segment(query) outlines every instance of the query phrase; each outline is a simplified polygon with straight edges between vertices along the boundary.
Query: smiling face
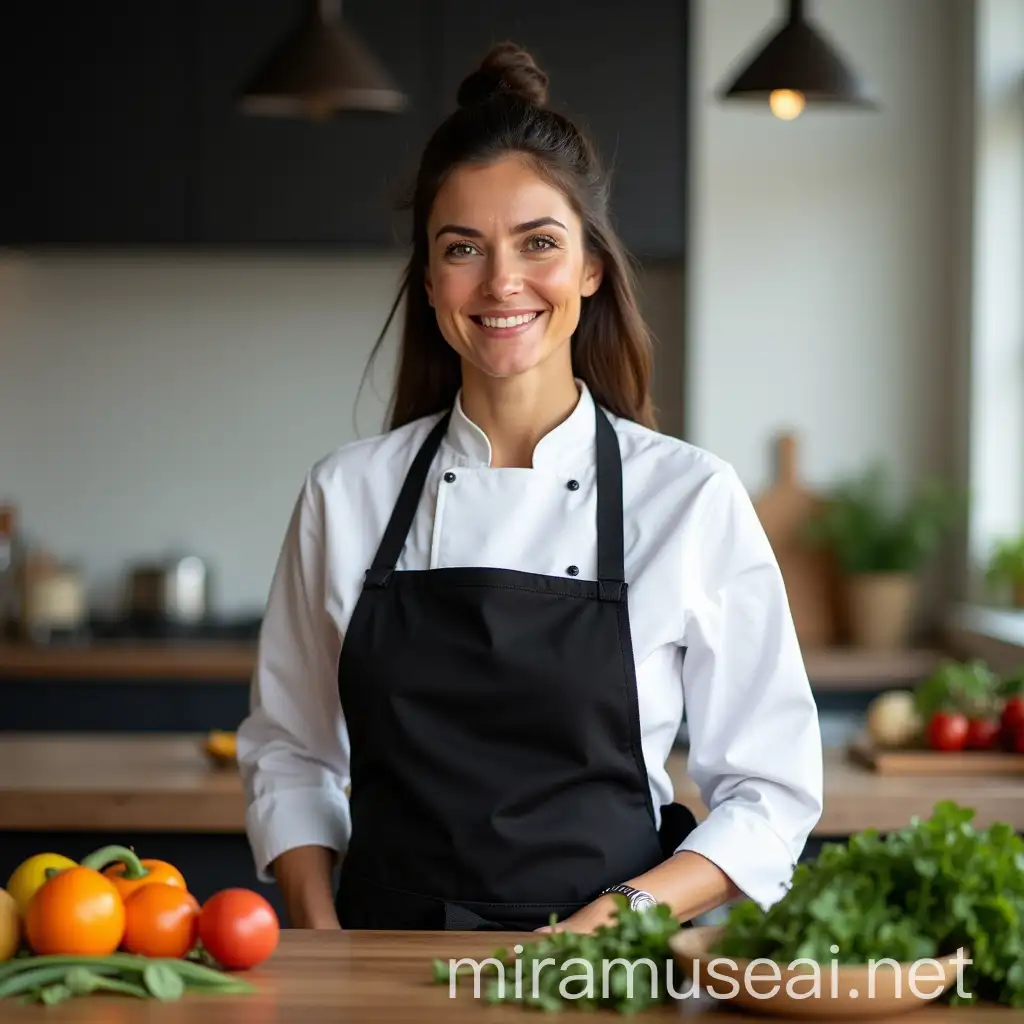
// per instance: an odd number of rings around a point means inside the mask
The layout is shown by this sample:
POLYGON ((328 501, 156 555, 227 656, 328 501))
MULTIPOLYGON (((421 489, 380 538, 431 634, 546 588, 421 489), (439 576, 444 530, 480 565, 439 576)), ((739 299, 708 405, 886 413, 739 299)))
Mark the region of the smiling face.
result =
POLYGON ((426 277, 427 294, 444 338, 462 359, 464 372, 475 370, 494 379, 571 369, 569 342, 579 320, 582 297, 594 294, 601 281, 601 263, 585 251, 581 221, 562 192, 542 179, 523 157, 509 156, 484 166, 466 166, 455 169, 438 192, 427 223, 429 256, 426 277))

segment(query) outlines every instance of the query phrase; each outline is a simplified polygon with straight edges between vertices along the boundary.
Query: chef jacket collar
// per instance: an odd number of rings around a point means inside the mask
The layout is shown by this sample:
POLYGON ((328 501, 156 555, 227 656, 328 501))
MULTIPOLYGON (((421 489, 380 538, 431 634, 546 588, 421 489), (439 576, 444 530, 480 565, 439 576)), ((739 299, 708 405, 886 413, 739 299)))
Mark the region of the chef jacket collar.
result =
MULTIPOLYGON (((532 464, 535 469, 553 469, 564 468, 574 462, 578 464, 580 457, 589 450, 592 462, 595 434, 594 401, 584 381, 577 377, 576 382, 579 392, 579 399, 574 409, 567 418, 541 438, 534 449, 532 464)), ((490 466, 492 453, 490 442, 484 431, 465 414, 461 405, 461 388, 456 397, 445 440, 468 466, 490 466)))

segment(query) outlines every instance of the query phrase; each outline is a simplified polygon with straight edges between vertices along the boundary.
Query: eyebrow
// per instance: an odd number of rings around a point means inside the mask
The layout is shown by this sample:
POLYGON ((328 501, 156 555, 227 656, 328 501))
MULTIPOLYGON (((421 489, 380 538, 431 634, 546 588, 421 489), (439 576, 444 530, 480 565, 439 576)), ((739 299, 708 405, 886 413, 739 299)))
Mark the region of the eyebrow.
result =
MULTIPOLYGON (((552 217, 542 217, 516 225, 512 232, 517 234, 536 229, 543 226, 554 225, 567 230, 564 224, 552 217)), ((445 233, 454 233, 476 238, 482 237, 483 232, 470 227, 453 224, 447 224, 439 228, 435 235, 435 240, 445 233)))

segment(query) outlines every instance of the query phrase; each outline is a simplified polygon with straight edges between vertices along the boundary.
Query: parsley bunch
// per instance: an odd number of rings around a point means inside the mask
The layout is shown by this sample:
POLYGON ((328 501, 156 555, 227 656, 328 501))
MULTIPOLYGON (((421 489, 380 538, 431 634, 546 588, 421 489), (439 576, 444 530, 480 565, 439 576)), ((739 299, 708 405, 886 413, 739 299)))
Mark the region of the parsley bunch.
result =
POLYGON ((915 706, 924 723, 937 711, 958 711, 970 717, 998 717, 1010 685, 991 670, 983 660, 977 659, 963 662, 947 659, 915 690, 915 706))
POLYGON ((767 957, 784 964, 803 956, 822 963, 861 963, 886 957, 905 960, 948 955, 963 945, 971 962, 964 971, 965 998, 957 995, 955 985, 944 998, 953 1004, 983 1000, 1024 1008, 1024 841, 1004 822, 981 830, 971 824, 975 811, 945 800, 936 804, 931 817, 882 837, 874 829, 856 833, 846 844, 826 844, 816 859, 797 865, 789 892, 766 912, 748 900, 732 907, 716 952, 729 957, 767 957))
MULTIPOLYGON (((567 931, 544 933, 541 939, 523 944, 521 954, 501 947, 492 956, 502 967, 481 963, 481 994, 488 1003, 517 1001, 527 1008, 554 1012, 567 1008, 586 1010, 607 1008, 630 1014, 667 1000, 666 981, 670 980, 676 992, 686 983, 680 970, 668 977, 668 965, 673 957, 667 939, 682 926, 665 904, 638 911, 630 910, 624 896, 614 895, 618 908, 616 919, 587 935, 567 931), (542 964, 549 957, 554 963, 542 964)), ((449 984, 452 974, 450 962, 434 960, 434 982, 449 984)), ((456 964, 456 980, 472 980, 473 970, 456 964)))

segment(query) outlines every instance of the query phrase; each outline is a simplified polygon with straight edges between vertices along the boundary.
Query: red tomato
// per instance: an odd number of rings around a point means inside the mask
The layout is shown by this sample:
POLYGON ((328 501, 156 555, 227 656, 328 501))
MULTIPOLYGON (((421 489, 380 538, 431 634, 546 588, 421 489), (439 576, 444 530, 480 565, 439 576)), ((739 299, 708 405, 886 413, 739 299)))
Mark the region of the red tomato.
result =
POLYGON ((184 956, 195 946, 200 907, 196 898, 175 883, 157 882, 135 889, 124 902, 126 918, 125 934, 122 945, 127 952, 145 956, 179 958, 184 956))
POLYGON ((1011 733, 1015 732, 1020 726, 1024 725, 1024 697, 1018 695, 1009 698, 1004 705, 1001 715, 1001 721, 1004 728, 1011 733))
POLYGON ((268 901, 258 893, 245 889, 233 888, 218 891, 204 903, 200 912, 198 934, 204 948, 225 970, 243 970, 256 966, 272 954, 277 947, 280 927, 276 913, 268 901))
POLYGON ((959 751, 963 749, 966 742, 969 729, 969 724, 966 716, 958 712, 939 711, 934 713, 929 722, 927 732, 928 745, 933 749, 943 751, 959 751))
POLYGON ((985 750, 992 749, 998 745, 1002 728, 999 720, 994 718, 971 718, 968 723, 968 728, 965 743, 966 749, 979 750, 985 750))
POLYGON ((1020 754, 1024 754, 1024 723, 1020 723, 1016 728, 1012 736, 1012 743, 1011 750, 1016 753, 1020 754))

